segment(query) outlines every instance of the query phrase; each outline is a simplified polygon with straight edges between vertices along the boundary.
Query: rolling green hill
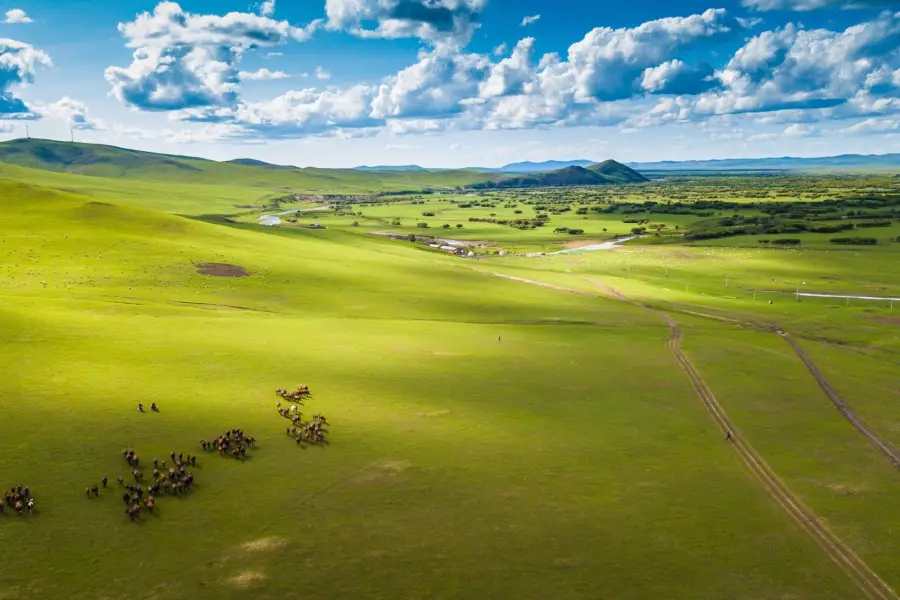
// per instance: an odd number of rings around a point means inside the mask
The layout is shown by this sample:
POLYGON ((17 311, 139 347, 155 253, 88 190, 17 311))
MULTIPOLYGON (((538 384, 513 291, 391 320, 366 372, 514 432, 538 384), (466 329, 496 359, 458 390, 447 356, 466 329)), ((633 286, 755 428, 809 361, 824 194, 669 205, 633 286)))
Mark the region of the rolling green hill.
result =
POLYGON ((477 189, 492 188, 548 187, 567 186, 586 186, 646 182, 647 178, 632 169, 613 160, 609 160, 587 168, 574 165, 551 171, 514 177, 494 178, 487 182, 474 184, 470 186, 477 189))
POLYGON ((326 194, 363 194, 387 191, 457 188, 484 180, 485 174, 461 170, 413 172, 367 172, 350 169, 302 168, 272 165, 251 159, 239 159, 227 162, 218 162, 204 159, 144 152, 111 146, 32 139, 19 139, 0 143, 0 162, 37 169, 116 179, 127 179, 174 184, 202 184, 243 186, 297 193, 326 194))
POLYGON ((649 181, 649 179, 633 169, 614 160, 607 160, 587 168, 589 170, 604 177, 614 183, 636 183, 649 181))

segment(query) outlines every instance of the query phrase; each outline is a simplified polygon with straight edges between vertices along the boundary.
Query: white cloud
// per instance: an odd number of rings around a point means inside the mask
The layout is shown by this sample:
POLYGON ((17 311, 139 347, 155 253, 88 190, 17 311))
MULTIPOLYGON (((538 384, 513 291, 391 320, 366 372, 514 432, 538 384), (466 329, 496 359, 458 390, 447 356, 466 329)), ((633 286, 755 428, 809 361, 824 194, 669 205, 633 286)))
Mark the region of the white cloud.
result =
POLYGON ((112 87, 112 94, 123 102, 138 109, 168 111, 201 106, 232 105, 237 101, 238 85, 238 71, 236 65, 244 53, 253 48, 278 45, 291 40, 304 41, 310 37, 320 23, 315 21, 305 28, 297 28, 287 22, 249 13, 229 13, 223 16, 187 14, 175 2, 160 2, 152 13, 141 13, 132 23, 119 23, 119 30, 127 41, 127 46, 135 49, 132 64, 125 68, 112 66, 106 69, 105 76, 112 87))
POLYGON ((495 57, 499 57, 505 55, 508 49, 506 42, 500 44, 493 49, 492 53, 495 57))
POLYGON ((810 11, 829 8, 843 8, 882 7, 886 8, 891 4, 891 0, 742 0, 742 5, 749 8, 760 11, 786 10, 795 11, 810 11))
POLYGON ((784 136, 793 138, 810 137, 817 134, 817 130, 812 126, 808 124, 795 123, 787 127, 782 133, 784 136))
POLYGON ((274 51, 272 52, 268 52, 263 56, 267 59, 275 58, 284 56, 282 52, 278 52, 274 51))
POLYGON ((272 80, 285 79, 291 76, 283 71, 272 71, 266 68, 262 68, 254 72, 240 71, 238 75, 240 80, 272 80))
POLYGON ((511 55, 507 58, 503 59, 493 66, 487 79, 481 84, 479 94, 480 98, 491 98, 524 93, 526 83, 533 79, 535 75, 531 60, 531 56, 535 42, 534 38, 529 37, 518 42, 511 55))
POLYGON ((414 37, 436 44, 448 44, 454 47, 461 47, 467 43, 478 26, 477 20, 488 0, 326 0, 326 11, 329 29, 346 30, 360 37, 383 38, 405 38, 414 37), (375 28, 366 27, 370 23, 375 23, 375 28))
POLYGON ((447 117, 461 113, 464 107, 461 101, 477 97, 479 84, 490 68, 490 59, 477 54, 461 54, 436 52, 422 54, 418 63, 406 68, 380 86, 373 104, 372 116, 376 118, 424 118, 447 117))
POLYGON ((87 131, 105 129, 103 121, 92 119, 86 105, 82 102, 66 96, 51 104, 36 106, 34 111, 44 117, 64 121, 68 128, 78 130, 87 131))
POLYGON ((39 114, 33 113, 23 101, 10 91, 10 87, 14 85, 34 82, 34 76, 38 67, 52 67, 52 61, 46 53, 24 42, 8 39, 0 39, 0 115, 4 118, 39 118, 39 114))
POLYGON ((884 119, 868 118, 853 125, 842 129, 841 133, 853 135, 887 134, 900 133, 900 120, 896 119, 884 119))
POLYGON ((805 29, 789 24, 779 30, 764 32, 751 38, 716 75, 722 88, 683 101, 689 114, 681 117, 702 119, 710 115, 725 114, 775 112, 797 112, 824 117, 848 117, 900 111, 900 103, 897 98, 900 88, 900 14, 883 13, 878 18, 838 31, 823 29, 805 29))
POLYGON ((33 21, 26 13, 24 10, 17 8, 8 10, 5 14, 5 18, 4 23, 9 24, 23 24, 32 23, 33 21))
POLYGON ((270 17, 274 14, 275 10, 275 0, 265 0, 260 6, 259 10, 259 14, 265 17, 270 17))
POLYGON ((521 22, 521 26, 527 26, 536 22, 540 20, 541 16, 540 14, 534 14, 536 15, 527 16, 523 18, 521 22))
POLYGON ((321 66, 316 66, 314 73, 315 77, 320 80, 327 80, 331 79, 331 74, 321 66))

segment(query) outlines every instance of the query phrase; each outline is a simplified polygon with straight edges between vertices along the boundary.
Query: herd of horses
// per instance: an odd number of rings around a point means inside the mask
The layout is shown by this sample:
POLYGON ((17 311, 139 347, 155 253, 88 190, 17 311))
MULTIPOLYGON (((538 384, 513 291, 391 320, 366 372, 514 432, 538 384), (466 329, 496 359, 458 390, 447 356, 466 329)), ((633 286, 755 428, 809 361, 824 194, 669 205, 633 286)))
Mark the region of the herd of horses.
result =
POLYGON ((291 393, 283 389, 276 390, 276 395, 283 399, 298 402, 288 407, 283 407, 280 401, 276 403, 276 409, 281 416, 292 421, 292 426, 286 428, 286 434, 295 438, 298 446, 305 448, 304 444, 311 444, 322 445, 327 444, 325 436, 328 430, 324 427, 329 424, 325 416, 321 414, 312 415, 310 420, 304 421, 298 405, 302 405, 303 400, 311 396, 308 386, 302 386, 291 393))
MULTIPOLYGON (((144 473, 140 470, 141 460, 134 448, 122 450, 123 458, 132 470, 131 477, 135 483, 125 483, 125 477, 116 476, 116 484, 123 489, 122 500, 126 506, 125 513, 133 522, 137 519, 143 509, 153 512, 157 498, 160 494, 179 496, 193 488, 194 474, 186 469, 196 466, 197 457, 186 453, 173 451, 169 453, 171 463, 152 458, 153 469, 149 480, 145 481, 144 473)), ((278 397, 296 404, 283 409, 280 400, 275 407, 282 416, 291 420, 292 426, 287 428, 287 434, 296 438, 297 445, 312 444, 320 445, 328 443, 325 438, 327 421, 323 414, 315 414, 308 420, 304 420, 298 406, 311 396, 308 386, 304 385, 292 391, 281 389, 275 390, 278 397)), ((216 436, 208 441, 204 439, 200 441, 201 448, 207 452, 216 451, 222 457, 231 456, 240 460, 245 458, 247 450, 255 445, 255 438, 245 434, 243 429, 228 429, 223 435, 216 436)), ((35 509, 35 504, 29 488, 20 484, 3 493, 0 515, 7 505, 20 515, 24 510, 31 514, 35 509)), ((100 481, 100 485, 92 484, 84 489, 87 499, 100 497, 100 490, 108 487, 109 479, 104 476, 100 481)), ((159 412, 154 404, 154 412, 159 412)))
POLYGON ((7 505, 14 510, 17 515, 21 515, 25 509, 30 514, 35 511, 35 502, 28 486, 19 485, 11 487, 9 491, 4 491, 4 495, 3 502, 0 506, 0 514, 3 514, 7 505))

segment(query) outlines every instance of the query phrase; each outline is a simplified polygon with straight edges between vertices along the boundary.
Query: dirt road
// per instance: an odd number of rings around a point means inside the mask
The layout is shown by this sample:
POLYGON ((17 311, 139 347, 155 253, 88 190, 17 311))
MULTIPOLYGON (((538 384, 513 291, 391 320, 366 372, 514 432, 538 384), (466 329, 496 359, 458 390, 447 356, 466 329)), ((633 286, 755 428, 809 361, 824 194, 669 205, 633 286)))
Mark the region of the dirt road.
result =
MULTIPOLYGON (((664 320, 670 328, 668 348, 687 376, 694 390, 722 432, 731 434, 730 444, 752 475, 769 494, 791 517, 797 524, 809 534, 832 560, 858 587, 863 597, 872 600, 900 600, 900 596, 860 558, 811 510, 802 503, 779 478, 732 423, 711 390, 693 364, 681 349, 682 332, 676 320, 667 314, 630 299, 602 282, 588 278, 590 282, 605 294, 652 312, 664 320)), ((572 293, 584 293, 576 290, 515 277, 493 274, 511 280, 572 293)), ((808 367, 818 373, 812 362, 804 360, 808 367)), ((816 380, 828 385, 819 373, 816 380)), ((844 409, 855 415, 842 401, 844 409)), ((799 355, 803 350, 795 345, 799 355)), ((830 386, 822 387, 827 391, 832 390, 830 386)), ((833 400, 840 397, 834 392, 833 400)), ((794 341, 785 336, 789 342, 794 341)))
POLYGON ((900 469, 900 452, 888 442, 882 438, 864 422, 862 418, 850 407, 827 380, 812 359, 790 335, 784 332, 780 332, 781 336, 791 345, 797 355, 804 364, 816 381, 838 410, 857 430, 869 440, 871 444, 889 459, 896 467, 900 469))

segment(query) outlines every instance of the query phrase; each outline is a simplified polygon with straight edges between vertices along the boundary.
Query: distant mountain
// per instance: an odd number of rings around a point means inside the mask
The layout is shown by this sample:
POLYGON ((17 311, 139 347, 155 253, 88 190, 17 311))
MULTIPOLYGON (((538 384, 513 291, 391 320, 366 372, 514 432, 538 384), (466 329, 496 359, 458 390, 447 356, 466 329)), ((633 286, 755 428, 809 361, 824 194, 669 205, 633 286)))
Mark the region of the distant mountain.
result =
POLYGON ((515 177, 503 177, 495 178, 487 182, 474 184, 470 187, 477 189, 498 188, 545 187, 605 185, 649 181, 646 177, 630 168, 615 161, 609 160, 587 168, 575 165, 541 173, 528 174, 515 177))
POLYGON ((243 166, 264 168, 271 169, 296 169, 297 167, 292 166, 278 165, 250 158, 240 158, 231 160, 225 162, 229 164, 234 164, 243 166))
POLYGON ((547 172, 573 166, 588 167, 594 164, 594 161, 582 159, 581 160, 563 161, 552 160, 541 162, 533 162, 527 161, 523 162, 511 163, 498 168, 483 168, 475 167, 470 169, 494 173, 520 173, 524 174, 533 173, 547 172))
POLYGON ((613 160, 607 160, 598 164, 590 166, 589 170, 602 176, 613 183, 636 183, 649 181, 650 180, 635 170, 623 164, 613 160))
POLYGON ((354 168, 353 170, 368 172, 425 172, 429 169, 416 165, 379 165, 375 166, 359 166, 354 168))
POLYGON ((900 169, 900 154, 868 155, 849 154, 840 156, 808 158, 783 157, 752 159, 729 159, 649 162, 639 162, 627 163, 631 167, 645 171, 818 171, 822 170, 841 171, 850 171, 892 169, 900 169))

